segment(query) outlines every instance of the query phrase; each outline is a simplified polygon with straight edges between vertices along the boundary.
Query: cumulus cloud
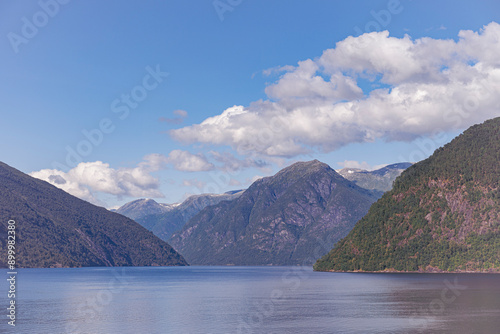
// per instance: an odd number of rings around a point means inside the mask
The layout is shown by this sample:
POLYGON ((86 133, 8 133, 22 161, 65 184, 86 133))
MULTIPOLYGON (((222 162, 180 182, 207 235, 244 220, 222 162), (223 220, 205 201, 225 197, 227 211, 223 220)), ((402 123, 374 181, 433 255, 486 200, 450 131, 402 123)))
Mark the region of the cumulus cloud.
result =
POLYGON ((67 172, 51 169, 46 169, 31 173, 30 175, 48 182, 75 196, 95 204, 103 205, 95 196, 94 192, 101 192, 117 196, 146 197, 165 197, 159 190, 159 180, 150 174, 162 168, 165 159, 162 159, 161 155, 153 154, 145 157, 144 161, 140 163, 134 168, 127 168, 113 169, 106 163, 100 161, 90 162, 83 162, 79 164, 74 168, 67 172))
POLYGON ((145 161, 138 166, 146 167, 153 171, 161 170, 166 168, 169 164, 175 169, 179 171, 191 172, 208 171, 214 169, 214 165, 208 161, 206 157, 202 154, 193 154, 187 151, 179 150, 173 150, 167 156, 160 154, 151 154, 145 157, 145 161))
POLYGON ((294 67, 290 65, 286 65, 284 66, 280 66, 267 69, 262 71, 262 74, 265 76, 271 76, 271 75, 283 72, 292 71, 294 70, 294 67))
POLYGON ((173 165, 176 170, 190 172, 205 171, 214 170, 214 165, 208 161, 202 154, 193 154, 189 152, 180 150, 172 150, 166 159, 167 162, 173 165))
POLYGON ((77 179, 73 177, 71 170, 67 173, 63 172, 59 170, 51 169, 45 169, 30 173, 31 176, 45 181, 61 189, 74 196, 87 201, 94 204, 102 206, 103 203, 98 200, 90 190, 87 186, 79 183, 77 179))
POLYGON ((387 31, 367 33, 358 37, 349 37, 337 43, 335 48, 325 50, 319 58, 300 61, 296 67, 280 67, 276 70, 284 72, 277 81, 265 88, 269 99, 256 101, 247 106, 234 106, 197 124, 170 131, 170 135, 175 139, 185 143, 199 143, 231 146, 240 154, 254 154, 270 157, 291 157, 316 151, 329 152, 351 143, 369 142, 379 138, 389 141, 406 141, 444 131, 459 130, 497 115, 500 108, 500 26, 493 21, 478 32, 464 31, 459 32, 457 41, 426 38, 414 40, 409 36, 399 38, 391 37, 387 31), (362 83, 372 83, 372 88, 368 89, 362 83))
POLYGON ((192 172, 211 170, 215 167, 206 160, 205 156, 192 154, 186 151, 174 150, 167 156, 160 154, 151 154, 144 157, 143 161, 133 168, 111 168, 109 164, 100 161, 90 162, 83 162, 67 172, 54 169, 45 169, 33 172, 29 175, 45 181, 77 197, 98 205, 106 205, 97 198, 96 193, 104 193, 120 197, 139 197, 160 198, 164 197, 163 193, 159 190, 160 180, 151 174, 172 166, 175 170, 192 172))
POLYGON ((297 67, 282 76, 278 83, 267 87, 265 91, 268 96, 273 99, 284 100, 290 99, 295 100, 305 99, 307 101, 321 99, 337 101, 349 99, 349 100, 358 98, 362 96, 362 90, 358 87, 353 79, 343 75, 337 74, 333 74, 328 81, 322 77, 317 75, 319 68, 318 63, 310 59, 299 63, 297 67))

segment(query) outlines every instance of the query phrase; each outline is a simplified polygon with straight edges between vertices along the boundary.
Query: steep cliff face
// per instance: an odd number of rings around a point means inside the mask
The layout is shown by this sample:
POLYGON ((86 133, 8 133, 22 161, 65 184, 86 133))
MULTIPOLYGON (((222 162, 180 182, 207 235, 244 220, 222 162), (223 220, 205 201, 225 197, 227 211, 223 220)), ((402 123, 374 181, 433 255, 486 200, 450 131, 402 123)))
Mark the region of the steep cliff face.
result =
POLYGON ((150 266, 187 265, 186 261, 165 242, 161 240, 132 220, 121 215, 93 205, 77 198, 45 182, 29 176, 5 164, 0 163, 0 237, 0 266, 5 266, 7 254, 6 245, 7 236, 5 227, 10 219, 16 221, 16 267, 71 267, 94 266, 150 266))
POLYGON ((261 179, 252 184, 239 198, 230 202, 222 202, 218 205, 207 207, 189 221, 184 228, 170 239, 170 243, 192 264, 273 265, 312 264, 317 253, 331 246, 338 240, 347 234, 355 222, 363 216, 377 197, 371 192, 358 186, 342 177, 327 165, 316 161, 297 163, 281 171, 274 176, 261 179))
POLYGON ((408 168, 395 182, 393 190, 387 193, 369 209, 369 213, 356 226, 332 251, 317 262, 315 266, 317 270, 355 271, 359 270, 370 271, 500 271, 500 118, 496 118, 479 125, 473 126, 444 147, 437 150, 431 157, 408 168))

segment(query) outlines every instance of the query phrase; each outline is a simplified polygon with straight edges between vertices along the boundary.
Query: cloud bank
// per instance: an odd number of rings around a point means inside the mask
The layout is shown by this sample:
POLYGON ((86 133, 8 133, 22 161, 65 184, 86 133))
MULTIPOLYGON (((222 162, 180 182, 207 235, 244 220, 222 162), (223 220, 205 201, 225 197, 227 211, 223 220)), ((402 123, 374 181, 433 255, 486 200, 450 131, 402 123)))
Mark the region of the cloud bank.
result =
POLYGON ((160 182, 152 173, 171 167, 180 171, 192 172, 212 170, 215 166, 208 162, 204 156, 192 154, 186 151, 174 150, 167 156, 160 154, 151 154, 144 157, 143 161, 133 168, 111 168, 109 164, 100 161, 90 162, 83 162, 67 172, 54 169, 43 169, 29 174, 34 177, 46 181, 59 188, 77 197, 98 205, 105 206, 95 195, 95 193, 103 193, 120 197, 146 197, 161 198, 165 195, 159 190, 160 182))
MULTIPOLYGON (((209 157, 214 163, 210 162, 204 154, 193 154, 187 151, 173 150, 168 155, 156 154, 150 154, 144 157, 142 162, 138 163, 136 167, 130 168, 112 168, 109 164, 100 161, 90 162, 83 162, 67 172, 54 169, 45 169, 29 173, 34 177, 45 181, 77 197, 97 205, 106 206, 99 198, 98 193, 115 196, 119 199, 126 197, 136 197, 161 198, 165 197, 160 188, 160 179, 152 174, 161 170, 172 169, 183 172, 196 172, 217 171, 236 173, 245 168, 255 168, 264 169, 268 167, 268 162, 247 158, 241 159, 228 152, 223 153, 214 151, 208 152, 209 157)), ((195 179, 185 179, 181 184, 187 187, 205 188, 206 182, 195 179)), ((238 181, 231 179, 229 185, 241 185, 238 181)))
POLYGON ((408 36, 401 38, 390 37, 388 31, 367 33, 358 37, 349 37, 337 43, 334 49, 325 50, 320 57, 299 62, 297 66, 285 66, 268 72, 284 72, 277 81, 266 88, 267 100, 256 101, 247 106, 234 106, 197 124, 170 131, 172 138, 184 143, 201 143, 211 145, 228 145, 241 154, 255 154, 266 157, 290 157, 313 152, 330 152, 351 143, 371 142, 378 138, 388 141, 406 141, 444 131, 459 130, 497 115, 500 108, 500 26, 493 21, 478 32, 460 30, 457 40, 443 40, 428 38, 413 40, 408 36))

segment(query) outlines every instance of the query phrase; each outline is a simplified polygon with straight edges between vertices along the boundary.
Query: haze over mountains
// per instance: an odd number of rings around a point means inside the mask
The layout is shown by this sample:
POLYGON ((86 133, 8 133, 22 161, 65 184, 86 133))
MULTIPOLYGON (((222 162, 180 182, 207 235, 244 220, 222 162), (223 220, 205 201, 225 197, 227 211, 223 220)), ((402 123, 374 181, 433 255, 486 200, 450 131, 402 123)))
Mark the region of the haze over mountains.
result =
POLYGON ((438 150, 430 157, 408 168, 396 181, 393 188, 371 207, 367 215, 356 224, 355 228, 328 253, 315 264, 315 269, 325 271, 422 271, 426 272, 447 271, 463 271, 500 272, 500 118, 496 118, 470 128, 451 142, 438 150))
MULTIPOLYGON (((130 219, 79 199, 45 182, 27 175, 3 163, 0 163, 0 221, 0 235, 6 236, 6 223, 10 220, 16 220, 16 267, 71 267, 94 266, 154 266, 187 265, 186 261, 168 244, 130 219)), ((0 242, 0 266, 6 267, 6 237, 1 237, 0 242)))

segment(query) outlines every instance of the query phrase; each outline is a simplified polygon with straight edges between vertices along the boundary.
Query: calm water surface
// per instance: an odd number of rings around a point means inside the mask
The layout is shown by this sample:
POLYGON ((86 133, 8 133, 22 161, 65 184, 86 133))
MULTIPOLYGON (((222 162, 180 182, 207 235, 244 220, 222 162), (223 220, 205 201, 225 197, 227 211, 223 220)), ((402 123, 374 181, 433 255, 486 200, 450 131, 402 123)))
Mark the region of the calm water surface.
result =
POLYGON ((17 320, 15 329, 7 325, 7 290, 6 279, 1 280, 0 288, 2 316, 0 332, 11 333, 263 333, 450 333, 458 334, 485 333, 500 334, 500 275, 452 274, 367 274, 315 273, 311 268, 283 267, 137 267, 131 268, 29 269, 19 270, 17 277, 17 320))

